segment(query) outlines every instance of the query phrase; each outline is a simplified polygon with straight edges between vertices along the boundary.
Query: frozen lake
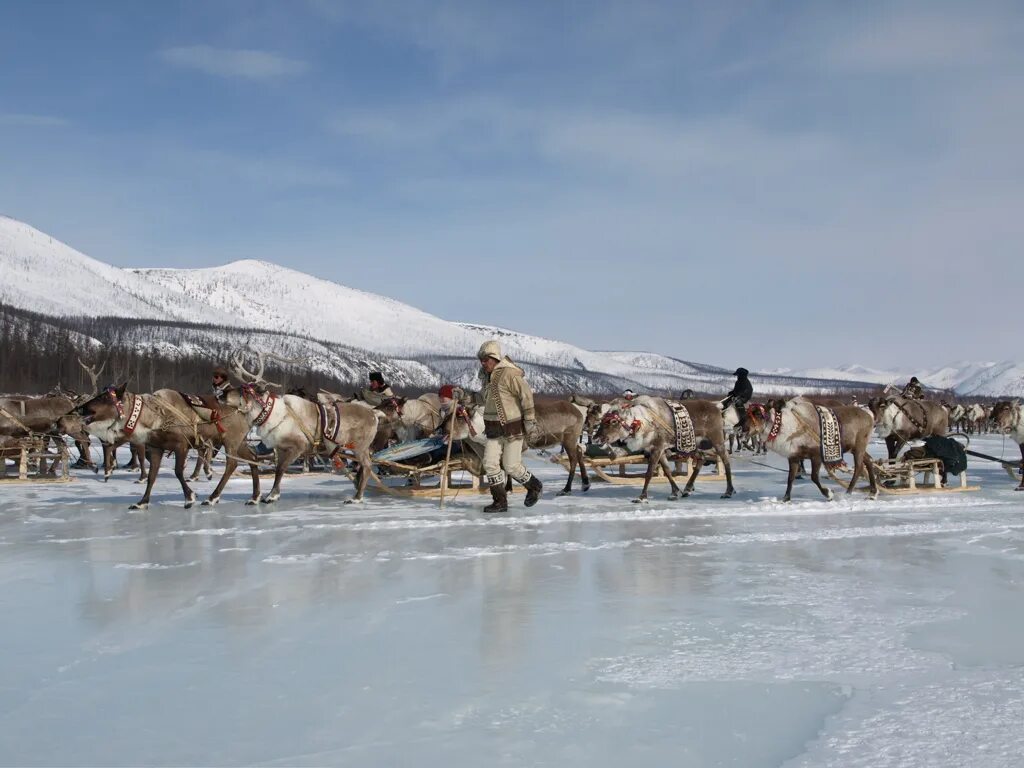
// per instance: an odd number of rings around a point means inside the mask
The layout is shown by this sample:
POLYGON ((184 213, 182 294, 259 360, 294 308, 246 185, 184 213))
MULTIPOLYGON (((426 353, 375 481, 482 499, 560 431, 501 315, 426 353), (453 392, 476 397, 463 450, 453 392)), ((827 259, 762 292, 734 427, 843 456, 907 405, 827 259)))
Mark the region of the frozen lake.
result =
MULTIPOLYGON (((286 478, 282 501, 271 507, 244 507, 249 479, 233 480, 219 508, 185 510, 172 473, 160 477, 149 512, 127 511, 141 489, 122 471, 107 485, 85 472, 69 485, 0 486, 0 615, 3 619, 0 665, 0 765, 348 765, 755 766, 1020 766, 1024 757, 1024 497, 1000 468, 973 459, 969 473, 982 492, 867 500, 863 495, 823 502, 808 481, 796 485, 794 504, 779 504, 784 474, 739 458, 735 500, 719 501, 720 484, 698 483, 696 496, 670 503, 658 489, 647 506, 631 505, 634 490, 595 483, 590 493, 555 500, 550 492, 530 511, 516 495, 511 514, 488 519, 478 512, 486 499, 463 493, 446 507, 372 495, 362 506, 341 506, 351 485, 336 477, 286 478)), ((975 440, 975 449, 1015 459, 1017 446, 993 435, 975 440)), ((545 481, 565 477, 560 467, 533 462, 545 481)))

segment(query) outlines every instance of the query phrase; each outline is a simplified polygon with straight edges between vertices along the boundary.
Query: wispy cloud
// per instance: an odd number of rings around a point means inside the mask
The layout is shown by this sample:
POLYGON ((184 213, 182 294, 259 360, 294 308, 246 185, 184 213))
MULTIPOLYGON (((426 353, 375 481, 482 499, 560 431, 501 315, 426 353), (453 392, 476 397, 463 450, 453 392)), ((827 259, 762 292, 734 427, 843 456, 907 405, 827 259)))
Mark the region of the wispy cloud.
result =
POLYGON ((218 76, 259 80, 265 80, 298 75, 310 69, 308 63, 301 60, 289 58, 273 52, 259 50, 218 48, 206 45, 163 48, 159 53, 160 58, 171 65, 187 69, 191 69, 218 76))
POLYGON ((975 6, 964 6, 962 11, 951 13, 947 10, 918 10, 878 17, 849 33, 834 44, 829 53, 831 63, 843 69, 858 71, 926 71, 934 75, 937 68, 955 68, 961 71, 967 68, 992 61, 1004 45, 1020 32, 1007 29, 1006 20, 983 16, 975 6))
POLYGON ((55 116, 23 113, 0 113, 0 126, 37 127, 58 127, 65 126, 70 124, 68 120, 64 118, 55 116))

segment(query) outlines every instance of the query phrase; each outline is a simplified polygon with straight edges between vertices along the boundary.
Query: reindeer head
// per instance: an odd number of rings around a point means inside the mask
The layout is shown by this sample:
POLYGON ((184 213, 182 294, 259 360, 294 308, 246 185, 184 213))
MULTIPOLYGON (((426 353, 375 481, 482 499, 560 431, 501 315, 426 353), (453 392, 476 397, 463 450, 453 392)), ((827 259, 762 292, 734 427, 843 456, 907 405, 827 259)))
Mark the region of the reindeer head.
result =
POLYGON ((600 445, 607 445, 624 442, 634 436, 639 426, 639 421, 629 419, 629 410, 609 410, 603 417, 599 426, 593 436, 593 441, 600 445))
POLYGON ((71 413, 81 417, 84 424, 88 425, 96 421, 113 421, 124 416, 124 409, 123 402, 127 387, 127 381, 116 387, 108 387, 74 409, 71 413))
POLYGON ((1001 432, 1009 432, 1016 426, 1015 421, 1019 421, 1018 410, 1014 403, 1007 401, 999 401, 992 407, 991 418, 997 430, 1001 432))

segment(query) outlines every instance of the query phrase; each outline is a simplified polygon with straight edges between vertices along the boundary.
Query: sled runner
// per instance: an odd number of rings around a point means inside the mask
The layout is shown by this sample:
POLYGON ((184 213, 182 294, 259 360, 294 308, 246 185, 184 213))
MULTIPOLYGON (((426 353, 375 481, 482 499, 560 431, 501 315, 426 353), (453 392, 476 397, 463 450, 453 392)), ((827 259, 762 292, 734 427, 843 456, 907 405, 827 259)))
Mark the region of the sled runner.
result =
MULTIPOLYGON (((598 479, 611 484, 629 486, 643 486, 648 459, 644 454, 630 454, 622 456, 608 456, 592 455, 589 450, 583 460, 588 470, 592 471, 598 479), (642 467, 642 471, 629 471, 629 468, 638 465, 642 467)), ((674 468, 673 475, 678 480, 686 481, 692 472, 694 459, 689 457, 685 461, 669 459, 674 468)), ((723 464, 712 453, 706 458, 715 460, 715 472, 697 475, 697 481, 725 481, 726 477, 723 464)), ((668 479, 661 468, 657 466, 650 482, 667 483, 668 479)), ((551 461, 568 468, 570 460, 564 455, 551 456, 551 461)))

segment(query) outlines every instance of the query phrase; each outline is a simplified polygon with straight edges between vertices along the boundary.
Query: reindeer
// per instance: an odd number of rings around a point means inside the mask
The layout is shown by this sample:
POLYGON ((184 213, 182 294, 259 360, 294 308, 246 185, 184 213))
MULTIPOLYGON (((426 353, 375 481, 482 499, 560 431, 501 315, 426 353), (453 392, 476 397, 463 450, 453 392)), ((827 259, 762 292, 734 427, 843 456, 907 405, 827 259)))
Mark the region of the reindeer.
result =
POLYGON ((334 402, 329 407, 292 395, 277 396, 270 388, 280 386, 264 379, 265 358, 277 356, 257 352, 259 368, 254 374, 243 366, 243 353, 237 350, 232 358, 231 367, 237 378, 244 383, 238 388, 225 393, 222 402, 242 415, 264 443, 275 450, 277 457, 274 486, 261 502, 274 503, 281 497, 280 486, 285 469, 301 455, 316 453, 333 457, 343 449, 353 452, 358 466, 355 482, 356 492, 346 503, 361 502, 372 467, 370 448, 377 433, 379 414, 362 404, 334 402), (329 423, 333 412, 333 424, 329 423))
MULTIPOLYGON (((661 466, 673 489, 669 500, 690 496, 703 461, 694 462, 694 468, 681 493, 674 478, 667 456, 675 441, 674 416, 669 403, 663 398, 640 396, 622 405, 622 400, 606 413, 594 437, 596 444, 623 443, 630 453, 642 452, 648 456, 648 465, 643 488, 635 503, 647 501, 648 488, 656 466, 661 466)), ((702 400, 686 400, 684 404, 690 416, 698 446, 709 443, 725 468, 727 487, 721 498, 731 498, 735 491, 732 480, 731 468, 725 442, 725 425, 720 403, 702 400)))
POLYGON ((149 460, 149 469, 145 494, 129 509, 147 509, 164 452, 173 452, 175 457, 175 474, 181 485, 186 500, 185 508, 191 508, 196 498, 184 475, 188 451, 206 444, 223 445, 226 453, 226 466, 220 481, 203 506, 218 504, 224 488, 236 468, 239 458, 249 464, 254 488, 247 504, 254 504, 259 497, 259 475, 254 456, 246 441, 249 425, 241 415, 231 412, 224 414, 215 403, 203 400, 204 406, 194 405, 175 390, 163 389, 150 394, 130 393, 125 383, 118 387, 109 387, 75 409, 83 418, 87 430, 106 444, 115 445, 127 438, 132 444, 145 446, 149 460))
POLYGON ((395 435, 401 443, 422 438, 433 434, 441 427, 444 417, 439 396, 433 393, 427 393, 415 399, 407 399, 400 397, 395 397, 385 401, 379 408, 386 415, 388 423, 392 425, 395 435))
POLYGON ((948 422, 957 433, 962 433, 967 431, 966 414, 966 408, 961 404, 954 404, 949 409, 948 422))
MULTIPOLYGON (((1017 443, 1020 449, 1022 460, 1021 465, 1024 469, 1024 408, 1019 401, 1000 401, 993 405, 991 416, 995 431, 1008 435, 1017 443)), ((1021 483, 1015 490, 1024 492, 1024 475, 1022 475, 1021 483)))
POLYGON ((969 423, 971 432, 981 434, 987 431, 988 416, 988 412, 984 405, 978 403, 974 403, 967 408, 965 416, 969 423))
MULTIPOLYGON (((761 431, 766 414, 766 410, 764 404, 754 403, 748 405, 746 409, 746 428, 740 429, 738 421, 738 413, 736 417, 736 423, 730 428, 726 425, 728 440, 728 450, 732 455, 734 444, 737 451, 744 449, 752 451, 755 456, 768 453, 760 437, 761 431)), ((735 410, 736 406, 730 404, 730 408, 735 410)), ((724 417, 727 412, 722 412, 724 417)))
MULTIPOLYGON (((768 412, 761 435, 769 449, 788 459, 789 469, 786 491, 782 501, 791 502, 792 489, 801 461, 808 458, 811 462, 811 478, 824 497, 831 500, 833 493, 822 486, 819 475, 822 463, 819 418, 813 403, 802 397, 795 397, 781 406, 777 403, 768 412)), ((852 453, 855 461, 853 476, 845 492, 852 493, 863 467, 867 470, 872 498, 877 497, 877 487, 874 470, 867 448, 874 426, 874 419, 869 409, 860 406, 840 405, 831 408, 841 427, 841 446, 843 453, 852 453)))
MULTIPOLYGON (((127 443, 129 447, 131 459, 124 469, 139 469, 139 477, 135 482, 139 484, 146 482, 146 474, 145 447, 131 443, 126 438, 116 443, 101 442, 103 457, 104 482, 108 482, 116 466, 116 452, 118 447, 127 443)), ((107 359, 97 369, 95 363, 87 366, 80 356, 76 358, 79 365, 85 372, 90 381, 91 391, 95 394, 100 393, 99 376, 106 367, 107 359)), ((87 446, 89 433, 81 421, 81 416, 73 411, 67 414, 67 426, 74 430, 85 434, 87 446)), ((75 397, 76 406, 91 398, 79 398, 75 397)), ((65 430, 68 435, 73 433, 65 430)))
MULTIPOLYGON (((526 448, 541 449, 559 446, 566 452, 570 462, 567 483, 557 496, 571 495, 577 465, 579 469, 583 492, 589 491, 590 483, 583 460, 583 453, 580 441, 585 419, 584 407, 566 401, 535 403, 537 431, 526 437, 526 448)), ((464 447, 468 446, 472 453, 463 452, 463 458, 471 472, 479 476, 483 476, 482 461, 482 451, 485 444, 483 410, 481 405, 461 405, 457 407, 455 422, 450 439, 461 440, 464 447)))
POLYGON ((932 436, 946 436, 948 429, 948 413, 938 402, 907 398, 897 396, 872 401, 872 411, 876 421, 876 428, 880 437, 884 437, 889 459, 895 459, 900 447, 911 440, 932 436))

